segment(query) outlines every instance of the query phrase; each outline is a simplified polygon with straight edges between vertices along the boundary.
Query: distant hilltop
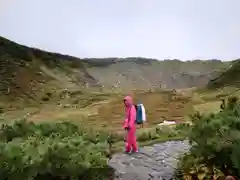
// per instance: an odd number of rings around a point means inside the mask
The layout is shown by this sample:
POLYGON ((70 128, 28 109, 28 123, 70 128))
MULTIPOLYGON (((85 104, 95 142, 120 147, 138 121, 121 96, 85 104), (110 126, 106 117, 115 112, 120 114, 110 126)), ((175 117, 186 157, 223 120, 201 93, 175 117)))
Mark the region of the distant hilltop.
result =
POLYGON ((219 60, 209 60, 205 61, 199 60, 190 61, 170 60, 159 61, 155 59, 133 57, 125 58, 92 58, 82 59, 66 55, 62 55, 20 45, 0 36, 0 90, 2 95, 14 98, 27 96, 34 99, 46 91, 50 91, 59 89, 74 88, 82 89, 83 88, 96 88, 118 90, 138 89, 163 88, 178 88, 203 87, 207 85, 210 80, 215 79, 223 72, 228 69, 232 62, 223 62, 219 60))

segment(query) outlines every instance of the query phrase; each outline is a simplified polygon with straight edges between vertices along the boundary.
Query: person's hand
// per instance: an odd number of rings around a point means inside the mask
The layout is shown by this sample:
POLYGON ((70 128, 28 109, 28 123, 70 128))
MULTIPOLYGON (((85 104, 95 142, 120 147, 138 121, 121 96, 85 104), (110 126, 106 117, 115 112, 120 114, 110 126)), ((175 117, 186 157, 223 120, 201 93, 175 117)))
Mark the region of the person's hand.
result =
POLYGON ((123 138, 124 142, 126 142, 127 130, 127 128, 124 129, 125 133, 124 131, 124 137, 123 138))
POLYGON ((131 129, 129 127, 125 127, 125 131, 129 131, 131 129))

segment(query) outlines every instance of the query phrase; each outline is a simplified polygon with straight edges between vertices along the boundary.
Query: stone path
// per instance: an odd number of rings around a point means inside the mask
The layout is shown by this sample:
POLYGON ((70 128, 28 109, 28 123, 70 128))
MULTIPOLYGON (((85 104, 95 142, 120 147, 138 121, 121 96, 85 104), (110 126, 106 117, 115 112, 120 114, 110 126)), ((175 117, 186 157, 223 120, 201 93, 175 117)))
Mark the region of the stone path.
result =
POLYGON ((190 147, 188 141, 184 141, 169 141, 164 143, 156 144, 152 146, 148 146, 140 148, 139 153, 129 155, 121 153, 122 154, 115 154, 108 164, 116 170, 114 180, 172 180, 177 164, 178 157, 182 154, 188 151, 189 147, 190 147))

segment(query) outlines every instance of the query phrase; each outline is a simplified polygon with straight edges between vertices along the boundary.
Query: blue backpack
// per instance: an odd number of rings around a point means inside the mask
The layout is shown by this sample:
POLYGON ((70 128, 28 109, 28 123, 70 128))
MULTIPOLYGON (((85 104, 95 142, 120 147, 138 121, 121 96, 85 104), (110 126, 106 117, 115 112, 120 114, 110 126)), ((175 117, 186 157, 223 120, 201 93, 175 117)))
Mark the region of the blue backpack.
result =
POLYGON ((146 120, 145 108, 144 108, 143 104, 137 104, 136 106, 135 104, 136 112, 136 121, 135 119, 136 124, 140 124, 140 125, 144 123, 146 120))

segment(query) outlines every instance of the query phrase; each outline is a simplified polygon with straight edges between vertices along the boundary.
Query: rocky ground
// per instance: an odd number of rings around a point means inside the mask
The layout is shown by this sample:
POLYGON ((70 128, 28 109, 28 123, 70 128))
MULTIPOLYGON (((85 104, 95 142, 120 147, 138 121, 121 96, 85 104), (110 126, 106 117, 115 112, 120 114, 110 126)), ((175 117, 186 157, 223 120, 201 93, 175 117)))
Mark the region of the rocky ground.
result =
POLYGON ((140 148, 139 153, 129 155, 121 153, 119 154, 115 154, 111 160, 108 164, 116 170, 114 180, 169 180, 173 179, 173 177, 177 164, 178 157, 182 154, 188 151, 189 147, 190 147, 188 141, 169 141, 164 143, 156 144, 152 146, 148 146, 140 148))

